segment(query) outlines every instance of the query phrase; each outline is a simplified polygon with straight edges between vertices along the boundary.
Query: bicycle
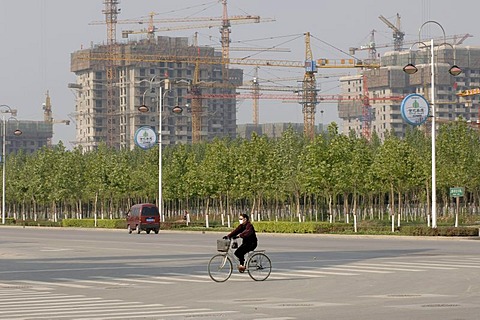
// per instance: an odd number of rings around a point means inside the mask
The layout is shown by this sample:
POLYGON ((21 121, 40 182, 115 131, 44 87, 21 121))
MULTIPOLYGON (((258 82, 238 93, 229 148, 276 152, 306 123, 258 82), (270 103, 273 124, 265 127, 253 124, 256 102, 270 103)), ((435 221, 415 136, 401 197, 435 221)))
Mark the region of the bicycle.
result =
MULTIPOLYGON (((208 272, 211 279, 216 282, 224 282, 228 280, 232 274, 233 270, 233 261, 235 261, 238 267, 239 263, 238 258, 233 254, 234 244, 237 242, 230 239, 219 239, 217 242, 217 251, 222 252, 213 256, 208 263, 208 272)), ((263 281, 267 279, 271 272, 271 259, 265 254, 265 250, 255 250, 247 253, 246 258, 246 268, 245 270, 254 281, 263 281)))

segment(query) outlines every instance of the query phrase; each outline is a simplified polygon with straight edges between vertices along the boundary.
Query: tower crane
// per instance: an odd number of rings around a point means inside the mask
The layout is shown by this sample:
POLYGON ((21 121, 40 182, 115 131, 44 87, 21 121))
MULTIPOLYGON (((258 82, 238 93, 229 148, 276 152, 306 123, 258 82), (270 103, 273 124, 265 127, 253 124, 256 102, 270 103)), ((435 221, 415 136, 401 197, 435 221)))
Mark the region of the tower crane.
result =
MULTIPOLYGON (((49 91, 47 91, 45 101, 42 105, 44 112, 44 122, 48 124, 65 123, 63 124, 68 125, 70 124, 70 120, 54 120, 52 110, 51 97, 50 99, 49 91)), ((47 146, 51 146, 52 142, 51 138, 50 137, 47 141, 47 146)))
MULTIPOLYGON (((314 60, 310 47, 310 33, 305 33, 306 59, 303 61, 280 60, 268 59, 253 59, 229 58, 227 63, 243 66, 258 66, 275 67, 304 68, 305 72, 304 78, 302 103, 303 107, 305 135, 311 139, 314 135, 315 107, 317 103, 316 97, 317 93, 315 77, 318 68, 325 68, 329 69, 338 68, 378 68, 379 64, 373 63, 369 64, 357 59, 320 59, 314 60)), ((132 52, 120 53, 113 56, 99 51, 82 51, 72 57, 72 64, 77 60, 102 61, 107 60, 151 63, 166 62, 180 62, 195 65, 197 70, 200 64, 208 64, 221 65, 225 63, 224 57, 191 55, 187 56, 168 54, 144 54, 132 52)), ((192 134, 192 142, 198 142, 200 135, 199 129, 201 126, 201 97, 203 97, 195 87, 195 84, 200 85, 194 76, 193 90, 197 90, 197 94, 193 96, 192 105, 196 102, 195 112, 192 113, 192 124, 195 124, 192 134)))
POLYGON ((371 134, 371 110, 370 99, 368 90, 367 77, 364 73, 362 76, 363 88, 363 95, 362 99, 363 103, 362 112, 362 136, 366 138, 368 140, 370 140, 371 134))
POLYGON ((119 1, 117 0, 104 0, 105 8, 103 11, 107 27, 107 44, 106 48, 109 59, 105 61, 107 96, 107 146, 114 147, 116 134, 115 133, 115 127, 114 114, 116 109, 115 102, 115 90, 114 85, 116 77, 115 66, 114 67, 116 51, 116 32, 117 16, 120 11, 118 7, 119 1))
POLYGON ((395 51, 401 51, 403 48, 405 32, 401 31, 400 20, 400 16, 397 12, 396 19, 396 25, 395 25, 388 20, 382 15, 379 16, 379 19, 386 24, 389 28, 393 30, 394 50, 395 51))

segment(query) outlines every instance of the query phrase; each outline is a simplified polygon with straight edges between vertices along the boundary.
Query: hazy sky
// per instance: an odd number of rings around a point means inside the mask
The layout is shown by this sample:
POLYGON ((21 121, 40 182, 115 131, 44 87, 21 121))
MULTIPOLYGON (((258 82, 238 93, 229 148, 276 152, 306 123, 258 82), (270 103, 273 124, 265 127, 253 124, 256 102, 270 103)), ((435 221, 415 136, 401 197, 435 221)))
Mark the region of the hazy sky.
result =
MULTIPOLYGON (((289 48, 290 52, 267 53, 231 51, 232 58, 249 56, 253 59, 273 58, 302 61, 305 55, 304 32, 312 33, 312 50, 315 58, 348 58, 341 51, 348 52, 349 47, 358 47, 368 42, 370 33, 374 28, 377 45, 392 43, 392 31, 377 17, 381 14, 394 23, 396 14, 400 13, 402 25, 407 40, 417 39, 418 29, 425 21, 434 20, 440 23, 448 35, 469 33, 475 36, 465 41, 464 45, 478 45, 478 16, 480 2, 472 0, 465 0, 455 7, 455 2, 443 0, 414 0, 392 1, 388 0, 338 1, 306 0, 289 1, 271 0, 229 0, 229 15, 258 15, 264 18, 276 18, 275 22, 252 24, 232 25, 232 47, 243 47, 247 46, 289 48)), ((105 42, 106 36, 106 25, 88 25, 92 22, 106 19, 102 13, 104 0, 0 0, 0 28, 2 44, 0 52, 0 103, 18 109, 18 120, 43 120, 42 104, 45 100, 45 94, 48 89, 52 100, 54 118, 58 120, 74 118, 75 95, 66 85, 70 82, 75 82, 75 76, 70 71, 70 54, 76 50, 90 47, 91 43, 105 42)), ((150 12, 158 12, 157 18, 190 17, 219 17, 223 14, 220 1, 204 0, 156 1, 152 0, 120 0, 118 19, 147 18, 150 12)), ((260 122, 302 122, 303 118, 299 104, 260 100, 260 122)), ((197 30, 200 45, 219 46, 219 32, 216 28, 157 33, 163 35, 192 37, 197 30)), ((354 69, 337 69, 333 71, 322 69, 318 75, 319 86, 324 94, 338 93, 338 82, 333 79, 322 78, 326 74, 356 74, 354 69)), ((262 67, 259 72, 260 79, 290 78, 295 77, 301 80, 303 69, 268 68, 262 67)), ((69 149, 73 146, 70 142, 75 140, 75 125, 73 121, 69 127, 58 123, 54 128, 54 142, 62 140, 69 149)), ((337 120, 336 106, 332 104, 319 104, 316 121, 326 123, 337 120)), ((252 122, 251 101, 246 100, 238 104, 238 123, 252 122)), ((121 40, 121 29, 142 29, 138 25, 119 24, 117 28, 117 39, 121 40)), ((441 30, 432 23, 427 29, 433 38, 441 36, 441 30)), ((253 67, 245 67, 245 81, 250 80, 253 75, 253 67)), ((356 57, 365 58, 367 51, 359 51, 356 57)), ((296 84, 276 81, 277 84, 296 84)), ((173 23, 164 25, 171 27, 173 23)))

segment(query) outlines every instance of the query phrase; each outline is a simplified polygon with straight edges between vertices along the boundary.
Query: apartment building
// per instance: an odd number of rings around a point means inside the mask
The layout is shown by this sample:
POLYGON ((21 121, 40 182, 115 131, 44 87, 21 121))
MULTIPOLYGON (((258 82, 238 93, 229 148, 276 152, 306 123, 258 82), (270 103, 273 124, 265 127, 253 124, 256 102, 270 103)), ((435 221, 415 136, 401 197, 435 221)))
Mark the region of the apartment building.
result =
MULTIPOLYGON (((430 48, 421 48, 416 51, 397 51, 385 53, 381 60, 381 65, 380 69, 365 70, 358 75, 348 76, 340 78, 341 95, 346 99, 339 102, 338 107, 339 116, 342 120, 341 128, 344 133, 355 132, 361 135, 365 118, 370 119, 370 130, 377 133, 382 140, 387 132, 393 132, 398 136, 403 137, 410 125, 403 121, 401 114, 401 98, 411 93, 417 93, 423 95, 430 103, 431 97, 431 55, 430 48), (418 68, 418 72, 412 75, 406 74, 402 68, 409 63, 413 63, 418 68), (366 113, 362 97, 367 90, 369 94, 371 107, 366 113)), ((439 123, 451 121, 462 118, 475 124, 479 118, 479 101, 475 95, 468 99, 458 97, 456 93, 462 90, 480 87, 480 47, 461 47, 439 46, 434 49, 435 81, 435 91, 436 117, 439 123), (455 77, 449 74, 448 70, 454 64, 458 65, 463 71, 460 75, 455 77)), ((429 121, 422 126, 429 126, 429 121)))
MULTIPOLYGON (((71 70, 76 76, 76 83, 70 86, 77 91, 76 108, 76 143, 86 151, 95 149, 103 142, 107 142, 107 121, 113 121, 114 130, 113 147, 121 149, 133 149, 135 145, 134 136, 139 127, 150 127, 158 134, 160 115, 162 120, 162 145, 192 142, 191 86, 195 71, 195 64, 174 58, 166 61, 144 61, 119 59, 113 63, 114 81, 111 91, 107 90, 106 62, 86 59, 89 53, 105 53, 107 49, 103 44, 92 48, 73 52, 71 58, 71 70), (107 96, 109 92, 114 92, 115 114, 107 114, 107 96), (140 113, 137 107, 144 104, 149 107, 149 112, 140 113), (183 108, 183 113, 177 114, 171 111, 176 106, 183 108), (167 78, 170 85, 168 90, 163 89, 167 78)), ((200 64, 198 69, 199 81, 202 97, 201 102, 202 106, 199 137, 201 141, 207 141, 217 137, 236 137, 236 99, 234 98, 235 88, 243 83, 243 69, 228 69, 228 86, 223 85, 222 65, 212 64, 200 64)), ((172 57, 214 57, 222 54, 209 47, 200 47, 189 45, 188 38, 160 36, 154 39, 146 39, 117 44, 116 49, 121 56, 144 55, 158 55, 172 57)))

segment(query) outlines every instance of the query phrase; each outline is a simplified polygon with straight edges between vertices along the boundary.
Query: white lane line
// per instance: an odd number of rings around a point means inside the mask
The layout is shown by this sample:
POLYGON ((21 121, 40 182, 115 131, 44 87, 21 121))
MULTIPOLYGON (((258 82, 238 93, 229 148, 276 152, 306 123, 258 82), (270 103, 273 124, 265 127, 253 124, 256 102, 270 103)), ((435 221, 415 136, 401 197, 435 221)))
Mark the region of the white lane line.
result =
POLYGON ((360 275, 357 273, 352 273, 340 272, 322 271, 318 269, 313 270, 296 270, 296 272, 307 273, 315 274, 334 275, 354 276, 360 275))
POLYGON ((461 261, 457 259, 442 259, 440 260, 435 260, 434 263, 436 262, 445 263, 461 263, 463 265, 478 265, 478 261, 471 261, 461 260, 461 261))
MULTIPOLYGON (((21 298, 22 302, 33 301, 45 301, 47 302, 53 300, 57 299, 58 300, 63 300, 84 299, 101 299, 99 298, 85 298, 84 296, 80 295, 67 296, 65 295, 49 295, 45 296, 45 295, 41 297, 23 297, 21 298)), ((17 302, 18 304, 19 300, 18 297, 15 297, 11 298, 3 298, 0 302, 0 306, 9 303, 10 301, 17 302)))
POLYGON ((286 278, 286 279, 294 277, 305 277, 309 278, 316 277, 323 277, 318 275, 306 274, 298 273, 286 270, 285 271, 287 272, 276 272, 278 271, 272 272, 270 276, 275 276, 273 277, 281 276, 285 276, 286 278))
POLYGON ((53 282, 48 282, 29 280, 17 280, 17 282, 19 282, 29 284, 34 284, 46 286, 57 286, 75 288, 89 288, 89 286, 87 286, 76 284, 67 283, 53 282))
MULTIPOLYGON (((238 311, 207 311, 203 312, 193 311, 196 309, 191 309, 186 312, 182 313, 161 314, 159 319, 163 319, 163 317, 176 317, 180 316, 189 317, 197 317, 197 316, 206 318, 209 314, 216 318, 222 316, 220 315, 225 315, 234 313, 238 313, 238 311)), ((86 318, 82 318, 76 317, 76 319, 102 320, 125 319, 125 314, 113 317, 111 316, 105 317, 98 317, 94 318, 90 317, 86 318)), ((135 312, 135 314, 129 314, 127 319, 141 318, 145 318, 146 315, 138 314, 142 312, 135 312)))
MULTIPOLYGON (((130 308, 134 308, 142 306, 142 304, 138 302, 131 303, 127 303, 124 301, 110 302, 103 300, 102 302, 101 300, 93 302, 87 301, 82 301, 74 300, 76 301, 67 302, 43 303, 33 303, 26 306, 21 307, 22 312, 35 310, 37 311, 42 310, 44 311, 48 309, 58 310, 58 308, 68 308, 69 310, 73 308, 80 308, 85 309, 87 304, 88 307, 105 306, 113 307, 130 308)), ((14 313, 19 313, 18 301, 16 304, 12 304, 12 306, 2 306, 2 311, 0 314, 1 315, 10 311, 14 313)))
POLYGON ((480 267, 477 263, 477 265, 470 265, 458 264, 458 262, 455 264, 448 264, 438 263, 434 261, 420 261, 420 263, 423 263, 434 266, 450 267, 461 268, 480 268, 480 267))
POLYGON ((375 263, 376 264, 360 263, 355 263, 355 264, 351 266, 357 266, 364 267, 362 266, 368 267, 372 267, 377 268, 380 270, 385 270, 402 271, 406 271, 417 272, 424 271, 426 270, 416 269, 401 268, 395 267, 395 265, 394 264, 390 265, 383 264, 379 264, 375 263))
MULTIPOLYGON (((205 314, 216 313, 205 308, 191 309, 186 309, 170 310, 164 310, 156 308, 155 310, 146 310, 142 308, 126 316, 126 311, 120 311, 117 309, 91 310, 91 313, 88 307, 84 307, 82 311, 60 311, 58 310, 50 314, 39 315, 38 313, 30 313, 19 315, 22 319, 28 318, 37 319, 59 319, 63 318, 72 319, 80 319, 80 317, 87 317, 87 319, 125 319, 125 318, 130 319, 134 317, 140 317, 144 318, 148 315, 153 315, 157 317, 171 316, 201 314, 205 314), (95 314, 95 318, 91 316, 95 314)), ((224 313, 220 311, 217 313, 224 313)))
POLYGON ((122 281, 138 283, 160 284, 172 284, 172 282, 158 281, 149 280, 145 279, 134 279, 126 277, 124 278, 116 278, 100 276, 94 276, 96 277, 92 277, 92 278, 108 280, 117 281, 122 281))
POLYGON ((410 266, 422 268, 427 269, 447 270, 454 270, 458 268, 446 267, 432 266, 431 264, 421 263, 400 262, 399 262, 385 262, 385 264, 400 265, 410 266))
MULTIPOLYGON (((121 302, 114 304, 103 304, 105 303, 92 305, 81 304, 84 302, 77 302, 77 304, 73 306, 68 306, 65 312, 70 313, 77 313, 94 312, 97 314, 100 312, 106 312, 119 311, 123 309, 130 310, 133 308, 139 308, 144 311, 147 311, 151 309, 151 311, 158 311, 160 307, 163 311, 165 309, 169 310, 178 309, 181 307, 162 307, 162 305, 138 305, 134 306, 125 304, 119 305, 121 302)), ((46 306, 42 306, 25 308, 23 307, 21 308, 22 316, 25 316, 36 313, 40 313, 45 314, 47 313, 60 314, 64 312, 59 312, 59 307, 63 307, 54 303, 46 306)), ((16 309, 12 308, 9 310, 4 310, 2 307, 2 311, 0 315, 15 314, 19 314, 19 309, 17 305, 16 309)))
POLYGON ((80 283, 91 283, 95 284, 112 285, 124 286, 128 286, 128 284, 113 282, 100 281, 90 280, 79 279, 65 278, 56 278, 56 280, 71 281, 69 282, 80 283))
POLYGON ((374 270, 363 270, 366 269, 370 269, 367 267, 363 267, 362 269, 358 268, 353 268, 350 266, 338 266, 334 267, 322 267, 322 269, 329 270, 344 271, 348 271, 360 273, 374 273, 385 274, 394 273, 390 271, 374 270))
POLYGON ((151 278, 156 279, 160 279, 171 280, 181 282, 190 282, 201 283, 208 282, 204 280, 192 279, 184 278, 180 277, 166 276, 154 276, 151 278))
MULTIPOLYGON (((178 276, 183 277, 188 276, 186 277, 191 277, 201 279, 205 280, 202 282, 211 282, 211 280, 209 276, 207 275, 202 275, 188 274, 188 275, 177 273, 167 273, 167 275, 178 276)), ((199 282, 201 282, 200 280, 199 282)))

